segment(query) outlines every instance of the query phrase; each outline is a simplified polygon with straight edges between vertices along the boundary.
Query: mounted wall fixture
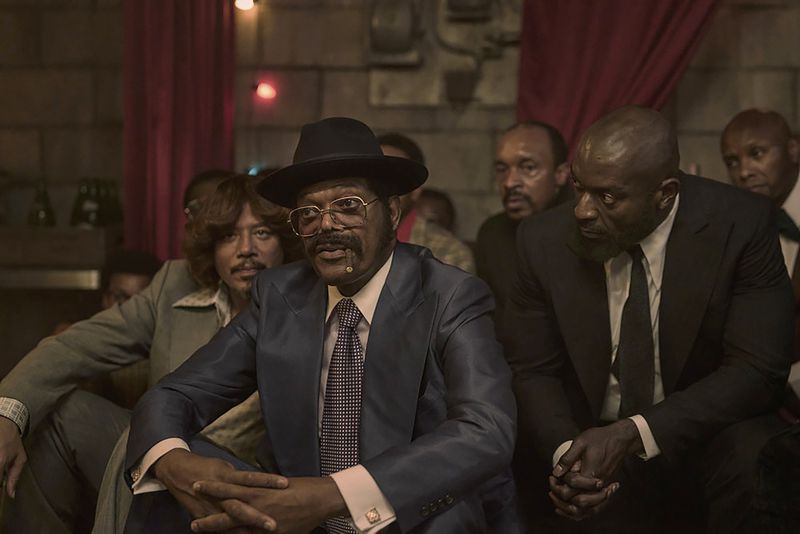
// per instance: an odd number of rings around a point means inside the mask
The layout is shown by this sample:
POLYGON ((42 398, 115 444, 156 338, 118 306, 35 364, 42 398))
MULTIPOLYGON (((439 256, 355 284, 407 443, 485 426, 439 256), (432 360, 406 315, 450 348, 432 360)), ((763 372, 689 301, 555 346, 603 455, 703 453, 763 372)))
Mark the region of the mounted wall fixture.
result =
POLYGON ((417 46, 417 41, 420 34, 419 16, 412 0, 374 0, 369 23, 369 64, 376 66, 415 66, 421 62, 421 56, 417 46))

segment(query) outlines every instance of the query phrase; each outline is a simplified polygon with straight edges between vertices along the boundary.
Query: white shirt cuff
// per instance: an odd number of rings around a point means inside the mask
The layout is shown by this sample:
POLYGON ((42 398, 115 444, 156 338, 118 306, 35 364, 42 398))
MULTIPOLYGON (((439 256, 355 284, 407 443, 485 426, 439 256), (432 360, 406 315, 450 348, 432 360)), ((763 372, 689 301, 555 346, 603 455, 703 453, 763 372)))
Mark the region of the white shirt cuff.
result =
POLYGON ((800 397, 800 362, 795 362, 790 368, 790 374, 788 379, 788 383, 794 391, 797 396, 800 397))
POLYGON ((643 444, 644 453, 639 455, 643 460, 649 460, 658 456, 661 454, 660 448, 658 446, 647 422, 642 415, 637 414, 628 418, 633 421, 636 426, 643 444))
POLYGON ((572 440, 568 440, 561 444, 556 450, 553 455, 552 460, 552 464, 554 469, 561 457, 571 446, 573 442, 572 440))
POLYGON ((365 534, 376 532, 395 521, 396 517, 395 511, 378 486, 374 479, 364 467, 360 464, 330 475, 336 484, 346 504, 356 531, 365 534))
POLYGON ((133 495, 151 492, 167 490, 167 488, 150 473, 150 469, 157 460, 172 450, 179 448, 186 450, 190 450, 188 444, 183 440, 179 438, 168 438, 159 442, 146 452, 139 464, 132 469, 130 473, 133 481, 132 488, 133 495))

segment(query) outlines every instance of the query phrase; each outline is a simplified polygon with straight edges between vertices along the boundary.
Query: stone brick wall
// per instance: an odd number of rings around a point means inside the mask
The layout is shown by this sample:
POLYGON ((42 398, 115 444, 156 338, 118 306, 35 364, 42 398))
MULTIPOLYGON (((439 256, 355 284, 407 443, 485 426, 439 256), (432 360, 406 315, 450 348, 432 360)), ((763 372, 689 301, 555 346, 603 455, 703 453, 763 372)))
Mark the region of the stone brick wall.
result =
POLYGON ((721 2, 704 41, 701 45, 667 109, 675 121, 678 129, 683 168, 687 169, 689 163, 698 163, 703 175, 723 181, 729 181, 719 151, 719 136, 726 123, 739 111, 751 107, 762 107, 774 109, 782 114, 797 132, 800 127, 800 0, 728 0, 721 2))
POLYGON ((41 178, 46 180, 59 225, 66 225, 77 184, 82 177, 96 177, 120 180, 122 171, 122 105, 121 94, 122 26, 122 0, 0 0, 0 192, 4 192, 6 216, 12 223, 24 220, 32 195, 32 183, 41 178))
MULTIPOLYGON (((420 68, 370 68, 368 64, 368 26, 372 3, 368 0, 261 0, 253 11, 237 13, 236 163, 239 169, 252 165, 278 166, 289 163, 300 125, 323 117, 345 115, 363 120, 378 132, 399 131, 414 137, 424 151, 431 173, 430 186, 448 190, 457 205, 459 234, 473 239, 480 222, 501 207, 491 180, 493 145, 496 134, 513 122, 516 91, 517 50, 513 47, 505 48, 501 58, 486 61, 483 65, 484 75, 475 90, 475 101, 464 108, 453 108, 444 97, 443 70, 469 62, 469 58, 444 51, 434 42, 435 2, 427 0, 423 20, 425 34, 419 43, 424 59, 420 68), (279 93, 275 102, 265 103, 253 95, 253 85, 260 80, 270 80, 277 86, 279 93)), ((480 24, 455 25, 441 22, 438 30, 451 42, 474 43, 486 27, 480 24)), ((510 22, 516 30, 518 16, 510 22)))
MULTIPOLYGON (((444 97, 443 70, 463 66, 469 59, 442 49, 433 37, 436 27, 447 41, 469 45, 479 41, 487 26, 436 22, 435 0, 421 0, 426 7, 420 49, 425 62, 418 69, 369 68, 367 55, 370 0, 260 0, 252 12, 237 12, 236 167, 241 170, 252 165, 278 166, 289 162, 300 124, 327 116, 348 115, 362 119, 380 132, 395 130, 411 135, 422 145, 431 169, 430 185, 449 191, 458 205, 460 234, 470 240, 485 217, 501 208, 491 180, 493 146, 499 132, 514 120, 517 49, 504 47, 499 57, 485 61, 473 103, 461 108, 451 106, 444 97), (254 98, 253 83, 270 79, 280 91, 275 102, 267 104, 254 98)), ((43 177, 48 181, 60 224, 65 224, 77 181, 84 176, 120 178, 122 163, 122 117, 121 84, 122 31, 121 0, 0 0, 0 173, 5 170, 12 178, 0 176, 9 218, 21 221, 29 203, 27 182, 43 177)), ((703 175, 726 180, 718 149, 719 131, 735 112, 749 106, 772 107, 785 115, 795 129, 800 128, 800 0, 722 0, 709 32, 666 111, 678 125, 684 166, 699 164, 703 175)), ((509 32, 519 21, 507 12, 499 24, 509 32)), ((505 5, 519 5, 519 0, 509 0, 505 5)))

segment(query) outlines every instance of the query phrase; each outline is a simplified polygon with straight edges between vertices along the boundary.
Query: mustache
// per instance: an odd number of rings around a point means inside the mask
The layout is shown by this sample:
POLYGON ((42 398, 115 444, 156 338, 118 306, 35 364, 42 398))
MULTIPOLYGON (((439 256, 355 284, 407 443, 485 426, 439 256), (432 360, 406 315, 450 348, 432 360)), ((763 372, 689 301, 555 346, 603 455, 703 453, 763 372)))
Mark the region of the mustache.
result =
POLYGON ((530 204, 531 202, 528 196, 518 189, 513 189, 503 194, 503 202, 505 203, 513 199, 518 199, 526 201, 530 204))
POLYGON ((336 248, 351 249, 355 254, 360 255, 363 253, 363 248, 360 240, 354 236, 338 232, 328 231, 330 232, 320 233, 307 241, 307 250, 311 252, 315 251, 322 246, 331 246, 336 248))
POLYGON ((248 259, 238 264, 231 269, 231 272, 234 273, 243 270, 247 270, 251 269, 262 270, 266 268, 266 265, 256 260, 248 259))

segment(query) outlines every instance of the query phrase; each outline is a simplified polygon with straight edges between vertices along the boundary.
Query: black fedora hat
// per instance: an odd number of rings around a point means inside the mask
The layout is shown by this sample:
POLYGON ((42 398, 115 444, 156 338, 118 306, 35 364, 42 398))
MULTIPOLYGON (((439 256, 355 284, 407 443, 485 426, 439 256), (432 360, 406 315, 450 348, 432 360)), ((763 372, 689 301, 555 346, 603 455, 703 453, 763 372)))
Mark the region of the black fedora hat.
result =
POLYGON ((355 119, 339 117, 333 117, 303 126, 292 164, 269 175, 258 185, 258 192, 272 202, 285 207, 294 207, 299 192, 308 185, 330 179, 356 177, 379 181, 388 192, 399 195, 410 192, 424 183, 429 173, 425 166, 405 158, 385 156, 376 137, 367 125, 355 119))

